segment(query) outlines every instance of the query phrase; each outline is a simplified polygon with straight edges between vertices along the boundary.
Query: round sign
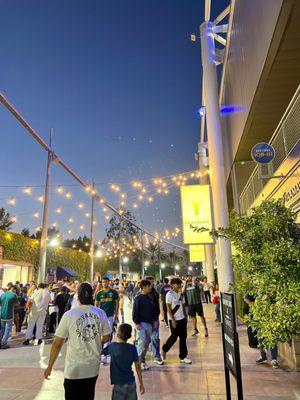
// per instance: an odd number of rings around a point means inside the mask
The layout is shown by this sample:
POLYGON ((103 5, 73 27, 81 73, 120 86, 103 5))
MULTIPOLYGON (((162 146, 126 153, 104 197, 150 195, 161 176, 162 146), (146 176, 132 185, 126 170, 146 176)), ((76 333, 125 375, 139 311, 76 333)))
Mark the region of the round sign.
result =
POLYGON ((265 164, 269 163, 274 160, 275 154, 275 149, 270 144, 266 143, 258 143, 252 148, 251 153, 252 159, 256 162, 261 164, 265 164))

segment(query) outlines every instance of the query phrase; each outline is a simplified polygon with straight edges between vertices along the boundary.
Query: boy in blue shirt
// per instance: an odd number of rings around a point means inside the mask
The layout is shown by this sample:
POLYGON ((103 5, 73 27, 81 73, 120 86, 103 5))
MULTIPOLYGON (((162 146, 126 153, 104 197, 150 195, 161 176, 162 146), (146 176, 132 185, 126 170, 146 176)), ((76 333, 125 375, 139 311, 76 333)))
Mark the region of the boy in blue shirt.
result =
POLYGON ((145 391, 142 376, 141 368, 136 347, 134 345, 127 343, 132 334, 132 329, 131 325, 124 323, 119 326, 117 333, 117 341, 112 343, 101 352, 105 355, 110 355, 111 359, 110 369, 111 383, 113 385, 112 400, 138 400, 134 374, 132 369, 132 365, 134 362, 138 378, 141 396, 145 391))

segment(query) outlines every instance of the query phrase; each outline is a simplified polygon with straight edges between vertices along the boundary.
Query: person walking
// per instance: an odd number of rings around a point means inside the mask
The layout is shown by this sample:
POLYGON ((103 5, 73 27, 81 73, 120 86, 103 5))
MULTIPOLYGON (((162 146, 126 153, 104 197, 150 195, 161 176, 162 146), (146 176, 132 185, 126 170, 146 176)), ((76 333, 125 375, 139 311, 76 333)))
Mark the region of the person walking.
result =
POLYGON ((161 289, 160 296, 161 306, 162 304, 163 319, 167 327, 169 326, 168 321, 168 315, 166 301, 166 296, 169 291, 173 289, 169 283, 169 279, 168 278, 164 278, 163 282, 165 283, 161 289))
POLYGON ((159 321, 160 309, 160 304, 159 295, 155 288, 155 281, 153 277, 149 276, 145 278, 147 279, 146 280, 150 281, 151 289, 149 295, 153 302, 155 310, 154 322, 151 337, 151 342, 154 359, 154 363, 161 365, 164 363, 161 357, 160 350, 160 325, 159 321))
POLYGON ((216 317, 215 322, 221 322, 220 304, 220 296, 219 285, 216 283, 214 287, 213 292, 212 302, 215 306, 215 315, 216 317))
POLYGON ((191 364, 192 360, 188 358, 188 351, 186 342, 187 336, 187 317, 185 307, 185 301, 183 293, 181 292, 182 286, 182 282, 180 278, 172 278, 171 281, 172 290, 167 293, 166 297, 166 301, 169 318, 169 323, 171 334, 164 345, 162 347, 162 354, 164 361, 166 358, 166 354, 176 342, 179 337, 179 354, 180 362, 187 364, 191 364))
POLYGON ((204 277, 203 280, 202 285, 203 283, 203 288, 205 300, 207 304, 210 303, 211 303, 211 294, 210 292, 211 288, 211 284, 208 282, 206 277, 204 277))
POLYGON ((132 315, 132 319, 135 324, 136 330, 137 349, 142 370, 149 370, 149 367, 146 362, 146 356, 150 342, 151 342, 151 336, 153 331, 153 327, 156 321, 156 312, 154 304, 151 297, 149 295, 153 289, 149 280, 142 280, 140 283, 140 294, 137 295, 134 300, 132 315))
POLYGON ((77 399, 94 400, 95 394, 95 387, 98 376, 100 365, 100 356, 102 349, 102 345, 109 341, 111 332, 108 320, 104 311, 94 306, 93 305, 93 289, 89 283, 82 283, 78 288, 78 306, 68 311, 64 314, 56 331, 56 336, 51 348, 50 357, 47 369, 44 372, 45 379, 49 379, 52 372, 53 366, 64 343, 67 339, 67 347, 64 372, 64 378, 65 400, 73 400, 77 399))
POLYGON ((197 325, 197 315, 200 316, 201 321, 204 327, 205 337, 208 337, 208 330, 204 314, 203 307, 201 299, 201 290, 196 277, 191 280, 187 280, 184 285, 183 290, 186 294, 188 305, 188 314, 191 318, 194 330, 192 336, 196 336, 199 332, 197 325))
POLYGON ((1 319, 0 342, 0 346, 2 350, 7 349, 11 347, 7 343, 12 329, 14 318, 14 308, 18 303, 18 298, 16 294, 17 286, 10 286, 9 290, 3 293, 0 298, 1 313, 0 314, 1 319))
MULTIPOLYGON (((95 302, 95 306, 99 307, 105 312, 108 319, 111 331, 112 333, 114 329, 114 324, 117 323, 118 318, 119 306, 119 296, 117 291, 111 288, 110 284, 110 280, 107 276, 102 279, 102 288, 98 292, 96 296, 95 302)), ((102 363, 105 364, 107 363, 107 358, 104 354, 100 357, 102 358, 102 363)))
POLYGON ((50 296, 49 292, 44 283, 40 283, 38 286, 38 290, 35 291, 28 300, 30 309, 29 308, 28 322, 28 326, 25 337, 26 339, 23 343, 23 345, 29 345, 30 341, 33 337, 33 332, 36 325, 36 330, 35 337, 37 341, 38 339, 38 344, 42 344, 43 328, 46 317, 50 300, 50 296))
POLYGON ((132 327, 128 324, 121 324, 118 329, 117 334, 117 341, 108 345, 102 352, 105 356, 110 355, 111 359, 110 370, 111 384, 113 385, 112 400, 138 400, 134 374, 132 370, 132 365, 134 362, 139 384, 141 396, 145 392, 139 359, 136 347, 126 342, 132 337, 132 327))
POLYGON ((68 288, 66 286, 62 286, 60 291, 56 297, 55 302, 55 304, 58 308, 58 324, 59 324, 62 317, 65 312, 66 306, 68 302, 70 296, 68 292, 69 292, 68 288))

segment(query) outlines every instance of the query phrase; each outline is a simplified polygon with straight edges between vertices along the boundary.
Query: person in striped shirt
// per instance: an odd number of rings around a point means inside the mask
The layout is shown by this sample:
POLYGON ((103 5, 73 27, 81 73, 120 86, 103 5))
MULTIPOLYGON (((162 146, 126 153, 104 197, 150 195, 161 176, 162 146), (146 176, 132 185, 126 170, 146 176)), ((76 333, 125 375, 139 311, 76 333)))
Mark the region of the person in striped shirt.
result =
POLYGON ((192 336, 196 336, 199 332, 197 328, 197 315, 200 316, 202 324, 203 324, 205 332, 205 337, 208 337, 208 331, 201 298, 201 290, 196 277, 192 278, 188 278, 185 282, 183 290, 186 294, 188 305, 188 314, 191 318, 194 330, 192 336))

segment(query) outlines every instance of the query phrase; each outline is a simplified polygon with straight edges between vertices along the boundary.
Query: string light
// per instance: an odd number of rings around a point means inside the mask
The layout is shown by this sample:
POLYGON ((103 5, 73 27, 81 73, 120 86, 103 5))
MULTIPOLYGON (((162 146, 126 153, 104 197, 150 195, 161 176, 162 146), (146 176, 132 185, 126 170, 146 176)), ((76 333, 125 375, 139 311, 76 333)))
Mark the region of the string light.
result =
POLYGON ((27 187, 23 189, 23 192, 26 194, 31 195, 32 193, 32 188, 31 187, 27 187))

